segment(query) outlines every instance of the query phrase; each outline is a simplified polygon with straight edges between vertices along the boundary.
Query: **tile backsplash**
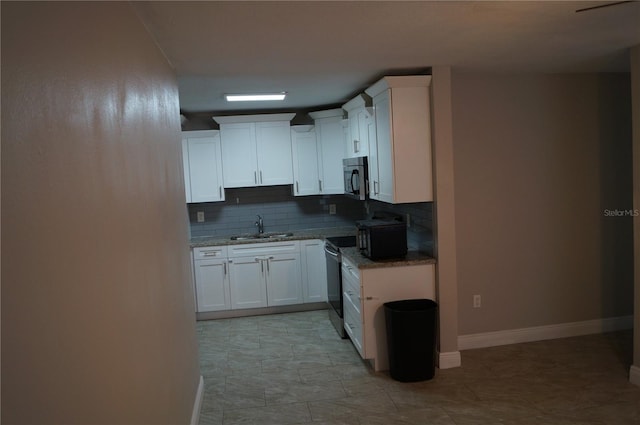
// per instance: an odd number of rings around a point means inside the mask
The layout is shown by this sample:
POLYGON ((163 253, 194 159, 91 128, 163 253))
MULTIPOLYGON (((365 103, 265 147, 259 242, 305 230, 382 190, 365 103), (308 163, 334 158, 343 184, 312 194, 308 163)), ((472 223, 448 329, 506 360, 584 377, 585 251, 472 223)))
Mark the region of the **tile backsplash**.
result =
POLYGON ((225 236, 243 233, 254 233, 258 230, 255 225, 258 213, 263 219, 265 232, 278 232, 305 229, 354 226, 355 221, 366 217, 363 203, 340 195, 324 195, 297 197, 292 196, 292 186, 271 186, 263 187, 225 189, 225 202, 188 204, 188 208, 191 232, 191 237, 214 236, 225 236), (200 211, 204 212, 205 222, 197 223, 197 213, 200 211), (336 215, 329 214, 329 204, 336 204, 336 215))
POLYGON ((378 212, 383 212, 390 213, 402 216, 403 220, 407 221, 407 213, 410 217, 410 222, 408 222, 407 235, 407 239, 408 249, 426 252, 433 256, 433 202, 401 204, 389 204, 373 200, 368 201, 369 212, 366 218, 371 218, 378 212))
POLYGON ((261 187, 226 189, 224 202, 188 204, 191 237, 226 236, 245 233, 254 233, 258 230, 255 225, 258 213, 263 219, 265 232, 280 232, 307 229, 355 226, 355 221, 373 217, 376 212, 385 212, 400 215, 406 222, 407 214, 411 217, 408 229, 408 246, 410 250, 417 250, 432 253, 433 249, 432 224, 432 203, 417 203, 393 205, 373 200, 362 202, 340 195, 324 195, 297 197, 293 196, 291 186, 261 187), (205 221, 201 223, 197 222, 197 212, 203 212, 205 221), (336 207, 336 214, 329 214, 329 207, 333 203, 336 207))

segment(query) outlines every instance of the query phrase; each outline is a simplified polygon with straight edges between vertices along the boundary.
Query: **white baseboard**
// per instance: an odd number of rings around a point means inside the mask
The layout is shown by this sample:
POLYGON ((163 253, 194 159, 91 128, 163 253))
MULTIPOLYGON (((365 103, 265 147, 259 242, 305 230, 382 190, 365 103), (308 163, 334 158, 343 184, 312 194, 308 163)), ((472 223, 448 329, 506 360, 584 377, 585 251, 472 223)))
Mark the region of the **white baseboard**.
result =
POLYGON ((199 382, 193 407, 190 425, 199 425, 200 412, 203 398, 204 394, 204 383, 203 376, 200 375, 199 382))
POLYGON ((640 367, 633 365, 630 367, 629 380, 630 382, 635 385, 640 386, 640 367))
POLYGON ((438 353, 438 369, 446 369, 453 368, 461 366, 461 356, 459 350, 454 352, 450 352, 438 353))
POLYGON ((458 338, 458 346, 459 350, 463 350, 496 346, 528 342, 585 335, 608 332, 633 328, 633 315, 593 320, 578 322, 574 322, 534 327, 482 333, 475 334, 461 335, 458 338))

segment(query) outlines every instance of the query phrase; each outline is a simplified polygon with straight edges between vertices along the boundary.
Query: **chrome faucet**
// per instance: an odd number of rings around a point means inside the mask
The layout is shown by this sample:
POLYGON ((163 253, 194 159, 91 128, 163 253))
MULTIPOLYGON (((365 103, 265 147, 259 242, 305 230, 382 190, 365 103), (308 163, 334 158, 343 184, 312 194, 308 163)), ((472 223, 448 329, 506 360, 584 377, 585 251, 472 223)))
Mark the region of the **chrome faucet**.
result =
POLYGON ((257 215, 258 220, 255 222, 255 226, 259 227, 258 228, 258 233, 262 234, 263 232, 264 234, 264 227, 263 218, 259 215, 257 215))

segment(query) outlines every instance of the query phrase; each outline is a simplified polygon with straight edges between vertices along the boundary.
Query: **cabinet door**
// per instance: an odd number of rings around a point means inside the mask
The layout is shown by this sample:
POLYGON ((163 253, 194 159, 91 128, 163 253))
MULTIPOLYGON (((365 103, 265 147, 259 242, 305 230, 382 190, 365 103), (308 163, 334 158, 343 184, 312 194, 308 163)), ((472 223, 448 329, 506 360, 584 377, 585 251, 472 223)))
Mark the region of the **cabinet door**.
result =
POLYGON ((272 122, 261 122, 255 123, 258 165, 257 169, 258 173, 257 177, 258 185, 276 185, 293 184, 290 124, 288 121, 276 121, 272 122))
POLYGON ((300 267, 300 255, 297 253, 289 254, 278 254, 270 256, 265 261, 267 272, 267 297, 269 306, 276 306, 302 303, 303 299, 302 295, 302 291, 300 267))
POLYGON ((197 312, 203 312, 223 310, 227 310, 231 308, 227 261, 219 259, 203 260, 195 261, 195 277, 197 308, 197 312))
POLYGON ((321 180, 321 194, 344 194, 343 173, 343 162, 342 164, 344 146, 343 143, 344 137, 342 119, 338 118, 326 119, 316 121, 316 133, 318 148, 319 179, 321 180))
POLYGON ((239 187, 249 187, 258 185, 256 147, 256 131, 254 123, 235 123, 233 124, 220 124, 220 130, 222 149, 222 158, 224 166, 223 171, 223 180, 225 188, 239 187))
POLYGON ((189 161, 188 138, 182 138, 182 149, 183 169, 184 177, 185 195, 186 203, 191 203, 191 195, 190 178, 189 171, 190 173, 189 161))
POLYGON ((224 193, 222 185, 222 165, 220 139, 220 135, 218 134, 211 137, 189 138, 188 144, 189 169, 191 198, 189 202, 211 202, 224 200, 224 193))
POLYGON ((370 176, 370 179, 373 183, 371 198, 386 202, 393 202, 394 190, 393 161, 392 143, 391 138, 392 130, 391 125, 392 121, 389 92, 387 91, 374 98, 375 130, 375 142, 376 152, 372 153, 376 159, 371 161, 370 171, 377 171, 376 179, 370 176), (371 167, 377 167, 377 170, 371 170, 371 167))
POLYGON ((363 108, 358 110, 355 118, 356 122, 358 137, 354 146, 354 152, 355 156, 367 156, 369 149, 369 142, 368 138, 369 132, 368 128, 370 120, 369 113, 363 108))
POLYGON ((266 270, 264 262, 255 257, 237 257, 229 260, 229 265, 231 304, 231 309, 238 309, 262 307, 267 306, 266 283, 265 285, 266 270))
POLYGON ((321 240, 306 240, 301 242, 301 263, 303 298, 304 303, 317 302, 327 302, 327 280, 326 259, 324 251, 324 242, 321 240))
POLYGON ((293 166, 294 180, 294 186, 293 190, 295 196, 314 195, 320 193, 320 180, 318 170, 318 156, 316 134, 314 130, 306 131, 291 130, 292 145, 293 166))

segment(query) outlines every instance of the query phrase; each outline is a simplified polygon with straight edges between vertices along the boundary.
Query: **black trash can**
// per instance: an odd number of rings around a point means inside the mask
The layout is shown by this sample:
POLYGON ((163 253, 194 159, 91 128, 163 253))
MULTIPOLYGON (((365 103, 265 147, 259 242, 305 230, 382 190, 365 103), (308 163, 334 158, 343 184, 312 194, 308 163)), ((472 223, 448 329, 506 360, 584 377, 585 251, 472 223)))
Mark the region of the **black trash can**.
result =
POLYGON ((435 301, 427 299, 412 299, 384 303, 390 376, 395 380, 403 382, 412 382, 428 380, 433 378, 435 371, 435 351, 436 337, 437 305, 435 301))

